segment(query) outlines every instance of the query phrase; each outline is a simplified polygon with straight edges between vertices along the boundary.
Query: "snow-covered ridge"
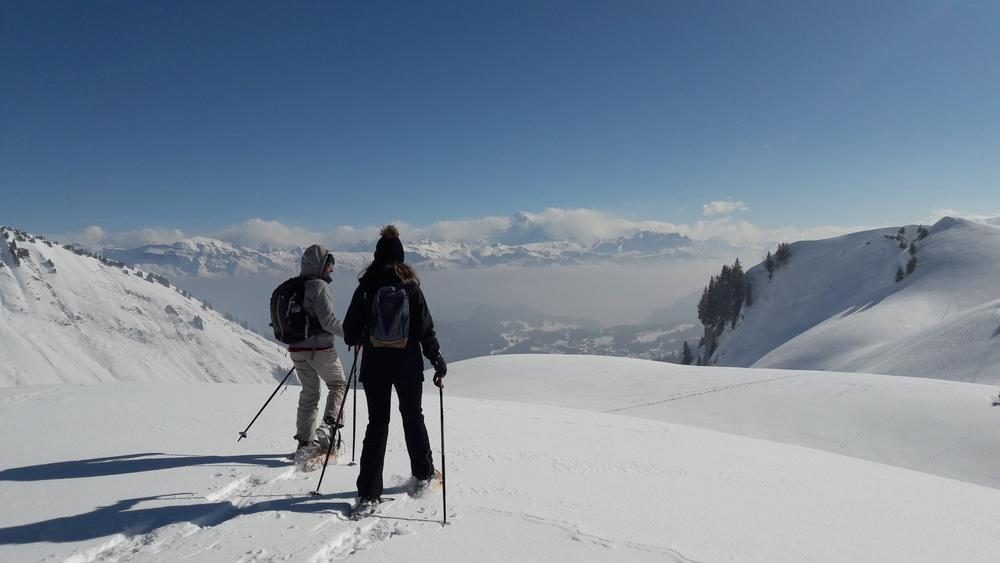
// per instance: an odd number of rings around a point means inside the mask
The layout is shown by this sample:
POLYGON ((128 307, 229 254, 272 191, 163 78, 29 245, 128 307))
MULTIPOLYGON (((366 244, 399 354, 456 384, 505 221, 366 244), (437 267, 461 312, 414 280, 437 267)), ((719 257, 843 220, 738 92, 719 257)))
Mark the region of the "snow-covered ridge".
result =
POLYGON ((790 246, 790 258, 770 275, 762 262, 745 274, 753 289, 753 305, 744 305, 735 328, 726 328, 710 361, 714 365, 846 371, 918 376, 988 383, 1000 383, 1000 228, 961 219, 944 218, 921 235, 916 225, 867 231, 825 240, 796 242, 790 246))
POLYGON ((151 275, 115 261, 80 254, 50 241, 12 228, 0 227, 0 312, 0 386, 117 381, 269 382, 287 361, 281 348, 230 321, 171 285, 161 276, 151 275))

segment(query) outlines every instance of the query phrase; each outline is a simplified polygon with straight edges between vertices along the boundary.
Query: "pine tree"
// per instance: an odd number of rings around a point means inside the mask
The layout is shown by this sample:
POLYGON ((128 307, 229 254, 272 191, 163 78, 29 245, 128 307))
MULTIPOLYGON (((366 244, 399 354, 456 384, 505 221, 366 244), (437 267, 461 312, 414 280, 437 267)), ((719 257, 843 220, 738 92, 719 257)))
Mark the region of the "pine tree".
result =
POLYGON ((917 250, 915 242, 911 242, 908 249, 910 255, 913 256, 916 254, 917 250))
POLYGON ((911 257, 906 266, 906 274, 908 275, 913 273, 917 265, 917 260, 916 256, 911 256, 911 257))
POLYGON ((904 272, 901 266, 900 267, 899 266, 895 275, 895 280, 897 283, 903 280, 904 276, 904 272))
POLYGON ((772 279, 774 270, 775 268, 775 264, 774 260, 770 251, 768 251, 766 256, 765 263, 765 267, 768 273, 769 279, 772 279))
POLYGON ((780 243, 776 252, 775 257, 779 263, 783 263, 787 261, 790 257, 790 245, 787 243, 780 243))
POLYGON ((920 225, 917 230, 918 235, 917 238, 918 241, 922 240, 930 235, 929 231, 926 226, 920 225))
POLYGON ((681 362, 684 365, 690 365, 693 360, 693 355, 689 345, 685 340, 682 347, 681 362))

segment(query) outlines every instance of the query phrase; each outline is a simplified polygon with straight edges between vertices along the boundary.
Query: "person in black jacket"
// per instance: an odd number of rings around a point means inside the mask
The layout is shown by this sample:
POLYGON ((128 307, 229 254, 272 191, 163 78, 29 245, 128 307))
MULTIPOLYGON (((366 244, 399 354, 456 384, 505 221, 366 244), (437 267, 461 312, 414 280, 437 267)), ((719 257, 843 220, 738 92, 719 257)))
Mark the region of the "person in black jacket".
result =
POLYGON ((390 414, 391 388, 396 388, 412 475, 419 491, 429 485, 435 474, 430 444, 422 412, 423 354, 435 368, 434 384, 442 388, 447 368, 436 337, 432 318, 414 270, 404 262, 404 252, 397 228, 391 225, 382 229, 372 263, 362 274, 343 323, 344 337, 347 346, 363 346, 360 380, 364 385, 369 419, 364 439, 357 484, 359 508, 377 506, 384 488, 382 477, 390 414), (404 348, 374 347, 370 337, 372 330, 369 325, 375 293, 386 285, 405 288, 409 306, 409 336, 404 348))

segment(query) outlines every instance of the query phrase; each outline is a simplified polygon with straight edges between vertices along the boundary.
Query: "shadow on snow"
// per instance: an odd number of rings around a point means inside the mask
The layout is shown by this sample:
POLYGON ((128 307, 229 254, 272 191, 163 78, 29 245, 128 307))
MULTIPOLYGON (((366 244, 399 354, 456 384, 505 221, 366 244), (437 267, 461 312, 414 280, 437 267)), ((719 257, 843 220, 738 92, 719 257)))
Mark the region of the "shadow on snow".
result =
POLYGON ((118 456, 58 462, 13 468, 0 471, 0 481, 39 481, 107 476, 170 469, 191 466, 209 466, 213 465, 230 466, 235 464, 254 465, 269 467, 289 467, 288 461, 282 459, 282 454, 267 454, 224 456, 203 456, 156 453, 140 453, 118 456))
POLYGON ((333 511, 345 514, 350 510, 352 504, 345 502, 323 502, 321 497, 303 497, 279 499, 238 507, 227 501, 222 501, 133 509, 138 503, 154 501, 168 501, 178 495, 161 495, 122 500, 112 505, 98 508, 90 512, 0 529, 0 545, 45 542, 63 543, 89 540, 119 534, 129 537, 145 534, 162 527, 183 522, 189 522, 202 528, 215 526, 235 517, 271 511, 288 511, 306 513, 333 511))
MULTIPOLYGON (((130 538, 149 533, 159 528, 179 523, 188 522, 201 528, 210 528, 237 517, 268 512, 337 513, 342 518, 349 514, 352 504, 348 502, 329 502, 335 499, 354 499, 356 492, 350 491, 317 496, 292 496, 240 506, 236 506, 228 500, 191 504, 170 505, 135 509, 141 502, 166 502, 205 498, 184 493, 168 494, 122 500, 112 505, 100 507, 90 512, 56 518, 29 524, 0 528, 0 545, 21 544, 40 542, 64 543, 85 541, 120 534, 130 538)), ((385 494, 396 494, 409 490, 404 486, 386 488, 385 494)))

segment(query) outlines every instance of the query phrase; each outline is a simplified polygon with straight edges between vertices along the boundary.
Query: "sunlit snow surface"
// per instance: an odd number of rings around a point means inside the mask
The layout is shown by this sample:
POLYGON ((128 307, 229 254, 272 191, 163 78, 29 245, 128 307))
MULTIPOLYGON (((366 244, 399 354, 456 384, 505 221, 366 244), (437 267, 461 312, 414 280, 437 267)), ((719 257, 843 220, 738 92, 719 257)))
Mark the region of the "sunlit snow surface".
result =
MULTIPOLYGON (((366 561, 988 561, 1000 550, 1000 495, 992 482, 1000 413, 991 406, 988 386, 875 375, 684 367, 633 360, 588 357, 510 356, 453 363, 445 395, 449 526, 442 527, 442 490, 416 500, 405 495, 408 468, 400 425, 394 419, 385 471, 387 494, 398 499, 384 506, 380 516, 355 523, 346 519, 358 470, 350 465, 350 425, 345 455, 327 471, 320 498, 310 496, 319 474, 300 474, 280 459, 293 447, 295 388, 277 396, 241 443, 234 439, 274 388, 270 385, 173 383, 65 385, 0 389, 0 560, 291 561, 353 560, 366 561)), ((423 406, 439 466, 438 396, 428 382, 423 406)))
MULTIPOLYGON (((916 242, 916 269, 899 283, 894 280, 898 268, 905 269, 911 255, 907 248, 900 248, 895 227, 858 233, 832 239, 792 243, 789 263, 778 267, 770 280, 762 264, 748 272, 754 295, 753 305, 743 308, 743 319, 721 337, 719 347, 711 360, 718 365, 882 373, 996 384, 1000 379, 1000 228, 947 217, 931 227, 926 238, 916 242)), ((917 239, 916 226, 908 226, 904 235, 907 242, 917 239)))

